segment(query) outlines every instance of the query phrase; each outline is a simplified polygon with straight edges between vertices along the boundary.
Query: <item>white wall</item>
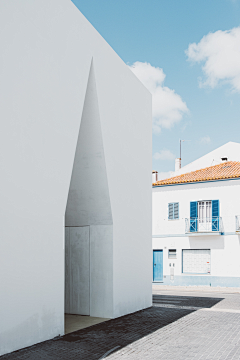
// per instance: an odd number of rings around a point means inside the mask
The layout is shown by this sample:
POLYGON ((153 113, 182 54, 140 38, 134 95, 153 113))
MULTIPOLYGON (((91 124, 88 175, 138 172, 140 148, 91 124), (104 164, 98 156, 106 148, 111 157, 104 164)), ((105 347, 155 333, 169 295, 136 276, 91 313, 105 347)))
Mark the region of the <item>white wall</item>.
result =
POLYGON ((183 167, 177 171, 174 172, 172 176, 176 176, 189 172, 197 170, 219 164, 222 162, 221 158, 223 157, 227 157, 229 162, 230 161, 240 161, 240 144, 238 143, 233 142, 229 142, 198 159, 183 167))
POLYGON ((153 236, 153 249, 163 249, 164 265, 163 271, 164 275, 170 275, 170 270, 169 263, 175 263, 174 275, 181 275, 182 271, 181 254, 182 249, 211 249, 211 276, 223 276, 240 277, 240 241, 239 236, 235 234, 235 215, 240 215, 240 204, 238 200, 238 195, 240 191, 240 180, 227 180, 225 181, 214 181, 210 182, 181 185, 157 187, 153 188, 153 236), (190 202, 202 200, 214 200, 219 199, 220 209, 220 215, 222 218, 224 235, 193 235, 189 236, 185 235, 185 218, 190 218, 190 202), (168 202, 179 202, 179 220, 168 220, 168 202), (168 248, 177 249, 177 260, 172 259, 168 259, 168 248))
POLYGON ((224 181, 199 182, 188 184, 184 184, 169 186, 153 187, 153 217, 152 221, 153 227, 153 235, 176 234, 185 234, 185 219, 190 217, 190 201, 211 200, 219 200, 220 212, 223 223, 223 232, 235 232, 235 215, 240 215, 240 203, 237 197, 240 190, 240 180, 222 180, 224 181), (179 220, 168 220, 168 203, 172 202, 179 202, 179 220))
MULTIPOLYGON (((174 271, 174 275, 178 276, 182 275, 182 249, 211 249, 211 276, 232 277, 240 277, 240 268, 239 259, 240 255, 239 242, 239 236, 234 235, 223 236, 216 236, 188 237, 177 237, 157 238, 153 238, 153 249, 155 250, 159 249, 163 250, 163 275, 170 275, 170 270, 174 263, 175 264, 174 271), (168 259, 168 249, 177 249, 177 259, 168 259), (171 268, 169 265, 171 262, 171 268)), ((196 273, 194 276, 198 276, 196 273)))
POLYGON ((151 176, 151 96, 139 81, 77 9, 70 0, 2 0, 0 4, 0 43, 1 47, 0 70, 1 125, 0 138, 1 188, 0 192, 1 204, 1 230, 0 275, 1 290, 0 355, 64 333, 64 217, 90 67, 93 58, 106 168, 113 223, 113 300, 113 315, 118 316, 151 305, 151 299, 151 176))

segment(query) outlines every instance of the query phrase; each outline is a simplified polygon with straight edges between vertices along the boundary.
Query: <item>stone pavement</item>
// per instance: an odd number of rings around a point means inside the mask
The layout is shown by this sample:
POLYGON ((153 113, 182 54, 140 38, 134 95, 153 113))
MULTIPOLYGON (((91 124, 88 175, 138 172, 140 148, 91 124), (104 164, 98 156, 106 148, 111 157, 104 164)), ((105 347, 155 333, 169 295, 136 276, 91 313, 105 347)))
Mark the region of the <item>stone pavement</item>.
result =
POLYGON ((240 289, 219 289, 218 291, 210 289, 195 289, 175 287, 176 288, 153 286, 153 307, 119 318, 107 321, 73 333, 0 357, 1 360, 13 360, 17 359, 26 360, 55 360, 60 359, 97 360, 103 359, 114 360, 161 359, 165 360, 198 359, 206 360, 211 359, 240 359, 240 289))

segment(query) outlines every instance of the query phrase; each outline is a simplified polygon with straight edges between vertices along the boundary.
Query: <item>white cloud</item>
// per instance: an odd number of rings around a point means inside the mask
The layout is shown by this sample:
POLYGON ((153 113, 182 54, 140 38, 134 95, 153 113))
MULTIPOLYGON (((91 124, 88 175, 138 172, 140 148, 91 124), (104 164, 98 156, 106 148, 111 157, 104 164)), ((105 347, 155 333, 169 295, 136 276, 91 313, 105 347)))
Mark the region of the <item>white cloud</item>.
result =
POLYGON ((211 140, 209 136, 204 136, 206 137, 202 137, 200 140, 200 143, 205 144, 207 144, 211 142, 211 140))
POLYGON ((149 63, 135 62, 130 68, 133 72, 152 94, 153 108, 153 131, 157 133, 161 132, 161 128, 170 128, 180 121, 185 113, 189 111, 186 104, 182 99, 180 95, 176 94, 175 91, 163 85, 166 76, 161 68, 151 66, 149 63))
POLYGON ((234 91, 240 92, 240 27, 239 27, 224 31, 219 30, 213 33, 210 33, 202 38, 198 44, 194 43, 190 44, 186 52, 189 61, 200 63, 203 62, 202 70, 205 76, 205 80, 199 84, 202 86, 209 86, 213 88, 222 83, 229 83, 234 91))
POLYGON ((157 160, 171 160, 175 159, 175 155, 169 150, 165 149, 163 150, 159 151, 161 152, 156 152, 153 156, 154 159, 157 160))
POLYGON ((170 172, 159 172, 158 175, 158 180, 162 180, 167 179, 174 176, 174 172, 172 171, 168 171, 170 172))

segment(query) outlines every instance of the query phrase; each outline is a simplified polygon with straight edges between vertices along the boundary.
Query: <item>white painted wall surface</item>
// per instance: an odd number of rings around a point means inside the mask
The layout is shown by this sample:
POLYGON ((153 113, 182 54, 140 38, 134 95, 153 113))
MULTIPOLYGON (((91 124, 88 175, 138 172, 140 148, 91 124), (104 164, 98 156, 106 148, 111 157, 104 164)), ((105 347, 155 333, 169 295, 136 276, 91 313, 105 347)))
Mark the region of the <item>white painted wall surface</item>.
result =
MULTIPOLYGON (((113 316, 119 316, 151 305, 151 166, 151 96, 129 69, 76 8, 70 0, 2 0, 0 4, 0 44, 1 48, 0 69, 0 95, 1 101, 0 114, 1 124, 0 139, 1 187, 0 196, 1 225, 0 277, 1 289, 0 355, 63 334, 64 326, 64 218, 74 159, 90 68, 93 58, 107 177, 113 222, 112 259, 112 281, 109 277, 113 289, 111 302, 113 316)), ((105 300, 104 294, 100 294, 100 299, 105 300)))
POLYGON ((211 276, 219 276, 240 277, 240 244, 239 235, 235 234, 235 215, 240 215, 240 204, 238 200, 238 195, 240 191, 240 180, 227 180, 225 181, 214 181, 210 182, 158 187, 153 188, 153 245, 153 249, 163 249, 163 271, 164 275, 170 275, 170 270, 169 263, 175 263, 174 271, 175 275, 182 275, 182 249, 211 249, 211 276), (222 218, 223 224, 223 230, 226 235, 185 235, 185 218, 190 218, 190 202, 200 200, 219 200, 220 211, 219 213, 222 218), (179 220, 168 220, 168 202, 179 202, 179 220), (168 259, 168 249, 177 249, 177 259, 168 259))
POLYGON ((233 142, 229 142, 205 155, 189 164, 188 164, 177 171, 175 169, 175 171, 172 176, 176 176, 189 172, 197 170, 215 165, 222 163, 221 157, 227 157, 229 162, 230 161, 240 161, 240 144, 238 143, 233 142))
MULTIPOLYGON (((216 236, 188 237, 183 237, 153 238, 153 249, 163 249, 163 275, 170 275, 170 271, 173 263, 175 264, 174 271, 174 275, 180 275, 185 276, 182 272, 182 249, 211 249, 211 276, 232 277, 240 277, 240 269, 239 258, 240 254, 239 245, 239 236, 234 235, 223 236, 216 236), (177 259, 168 259, 168 249, 177 249, 177 259), (171 267, 169 265, 171 262, 171 267)), ((203 276, 203 274, 194 274, 194 276, 203 276)))

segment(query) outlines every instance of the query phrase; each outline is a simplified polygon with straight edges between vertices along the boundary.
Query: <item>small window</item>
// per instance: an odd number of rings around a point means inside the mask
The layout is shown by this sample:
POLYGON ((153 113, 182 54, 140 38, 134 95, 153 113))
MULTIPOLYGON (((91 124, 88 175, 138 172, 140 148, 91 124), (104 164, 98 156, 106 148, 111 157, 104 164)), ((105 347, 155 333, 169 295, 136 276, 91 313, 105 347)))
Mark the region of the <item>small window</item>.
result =
POLYGON ((168 219, 171 220, 175 219, 179 219, 179 203, 169 203, 168 206, 168 219))
POLYGON ((176 259, 177 258, 177 254, 176 249, 169 249, 168 252, 168 258, 172 258, 176 259))

